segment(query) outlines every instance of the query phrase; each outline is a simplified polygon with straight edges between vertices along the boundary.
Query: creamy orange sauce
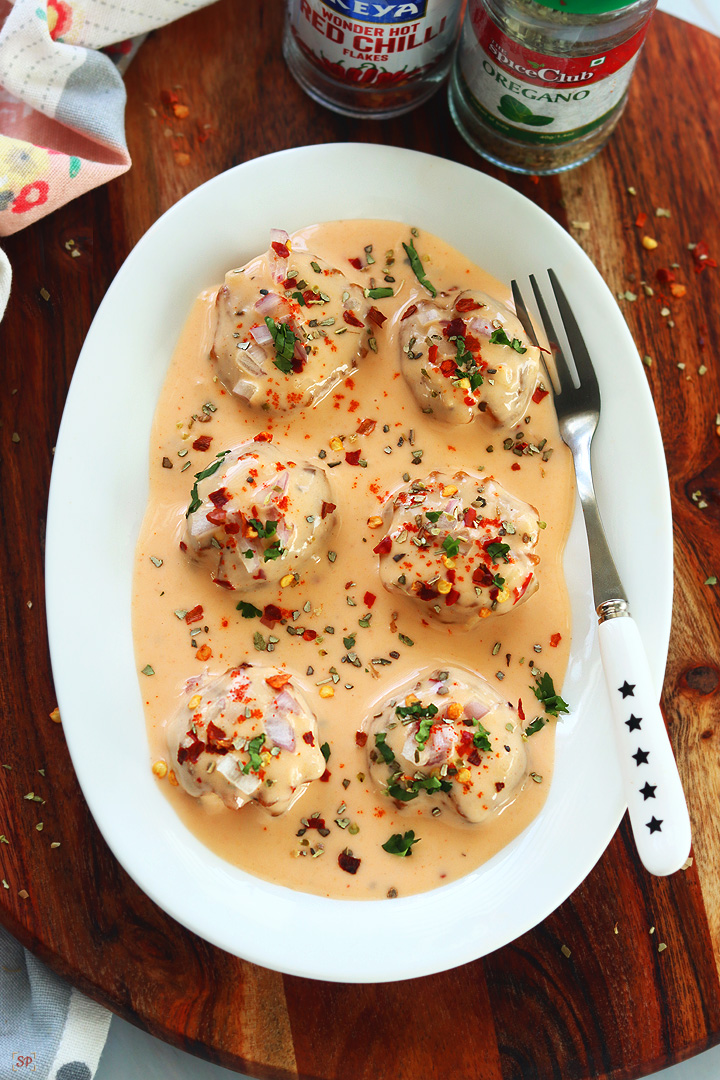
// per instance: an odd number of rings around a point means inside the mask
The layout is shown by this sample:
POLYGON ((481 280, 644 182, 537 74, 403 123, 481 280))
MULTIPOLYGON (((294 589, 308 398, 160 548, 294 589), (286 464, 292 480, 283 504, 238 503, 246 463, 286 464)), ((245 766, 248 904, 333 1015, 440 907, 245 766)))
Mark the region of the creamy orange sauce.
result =
MULTIPOLYGON (((308 248, 364 287, 383 284, 384 254, 392 249, 395 297, 372 301, 389 318, 377 335, 377 348, 319 404, 274 417, 235 398, 219 382, 210 359, 214 289, 197 299, 182 332, 157 406, 150 446, 150 496, 137 548, 133 591, 135 648, 148 728, 149 762, 170 761, 165 738, 188 679, 205 671, 215 677, 241 662, 272 664, 293 674, 317 714, 319 738, 331 751, 324 780, 313 782, 285 816, 272 819, 254 803, 234 812, 213 795, 193 799, 167 777, 158 781, 183 822, 210 850, 253 874, 297 890, 341 898, 368 899, 425 891, 469 873, 509 843, 541 811, 552 778, 554 721, 526 740, 531 773, 514 801, 485 823, 471 827, 447 811, 432 817, 427 794, 400 808, 372 784, 365 750, 355 741, 394 690, 418 674, 449 665, 483 673, 516 708, 519 700, 529 721, 543 711, 533 693, 532 665, 550 673, 559 692, 570 648, 569 606, 561 561, 574 501, 571 456, 560 439, 550 396, 531 404, 518 426, 503 430, 482 414, 471 424, 450 425, 423 413, 401 373, 398 312, 409 303, 428 298, 403 256, 402 242, 411 239, 408 224, 345 220, 302 230, 308 248), (434 470, 454 473, 462 468, 491 477, 538 510, 538 590, 516 609, 486 618, 470 629, 430 622, 411 598, 383 589, 375 547, 383 532, 368 524, 407 477, 421 480, 434 470), (231 592, 214 584, 206 566, 191 563, 179 545, 195 474, 206 468, 220 452, 253 438, 260 430, 272 434, 273 446, 326 468, 337 505, 335 528, 289 586, 274 582, 231 592), (236 606, 242 600, 260 609, 271 603, 291 613, 284 625, 264 626, 258 618, 243 618, 236 606), (408 858, 381 849, 390 836, 410 830, 419 838, 408 858), (348 847, 361 862, 354 875, 340 869, 337 857, 348 847), (370 243, 377 262, 359 272, 347 260, 361 256, 370 243), (545 453, 517 454, 503 445, 507 441, 543 446, 545 453), (349 664, 343 638, 352 635, 360 667, 349 664), (314 813, 324 820, 327 837, 312 827, 297 835, 314 813), (203 619, 190 625, 177 613, 203 606, 203 619), (366 469, 346 463, 344 453, 360 448, 366 469), (213 438, 207 451, 192 449, 199 435, 213 438), (376 421, 369 434, 356 434, 363 420, 376 421)), ((508 303, 510 291, 441 240, 421 232, 414 242, 427 274, 438 290, 477 289, 508 303)))

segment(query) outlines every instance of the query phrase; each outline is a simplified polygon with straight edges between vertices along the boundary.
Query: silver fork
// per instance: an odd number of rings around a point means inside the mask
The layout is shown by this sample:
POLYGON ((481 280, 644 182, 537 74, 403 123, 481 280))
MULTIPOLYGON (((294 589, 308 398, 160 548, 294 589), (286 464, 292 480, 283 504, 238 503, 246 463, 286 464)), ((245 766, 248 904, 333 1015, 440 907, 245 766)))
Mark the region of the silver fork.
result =
MULTIPOLYGON (((561 436, 573 454, 577 485, 585 522, 590 555, 594 601, 599 622, 598 637, 612 714, 629 815, 638 853, 646 869, 654 875, 667 875, 681 868, 689 854, 691 839, 689 818, 682 786, 637 625, 631 616, 628 603, 606 539, 595 496, 591 466, 591 443, 600 418, 601 399, 598 381, 584 340, 569 304, 553 270, 547 270, 579 380, 576 387, 537 282, 531 274, 530 280, 541 318, 555 362, 559 389, 555 389, 554 400, 561 436)), ((516 281, 511 284, 518 317, 532 344, 539 345, 516 281)))

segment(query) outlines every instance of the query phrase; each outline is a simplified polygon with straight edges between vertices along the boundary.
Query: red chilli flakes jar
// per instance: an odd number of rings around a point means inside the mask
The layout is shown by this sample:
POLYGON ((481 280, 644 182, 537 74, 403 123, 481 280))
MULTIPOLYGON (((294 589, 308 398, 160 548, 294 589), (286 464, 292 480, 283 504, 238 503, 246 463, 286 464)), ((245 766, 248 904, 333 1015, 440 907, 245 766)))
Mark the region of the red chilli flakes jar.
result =
POLYGON ((344 115, 380 119, 400 115, 421 104, 433 95, 448 75, 457 41, 466 0, 287 0, 283 53, 290 72, 308 95, 321 104, 344 115))
POLYGON ((449 88, 449 106, 456 125, 467 142, 483 157, 511 171, 538 174, 558 173, 587 161, 605 145, 619 119, 626 101, 629 83, 657 0, 470 0, 449 88))

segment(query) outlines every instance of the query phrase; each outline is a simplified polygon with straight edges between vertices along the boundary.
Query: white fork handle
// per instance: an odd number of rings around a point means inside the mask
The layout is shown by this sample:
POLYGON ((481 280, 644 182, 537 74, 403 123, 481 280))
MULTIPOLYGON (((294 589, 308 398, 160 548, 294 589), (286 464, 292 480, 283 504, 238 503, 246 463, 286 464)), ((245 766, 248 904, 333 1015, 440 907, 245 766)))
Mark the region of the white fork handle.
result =
POLYGON ((613 715, 616 738, 630 820, 639 856, 646 869, 654 875, 664 876, 679 870, 688 858, 691 842, 689 815, 677 767, 651 676, 645 652, 636 623, 629 615, 605 620, 598 627, 599 644, 613 715))

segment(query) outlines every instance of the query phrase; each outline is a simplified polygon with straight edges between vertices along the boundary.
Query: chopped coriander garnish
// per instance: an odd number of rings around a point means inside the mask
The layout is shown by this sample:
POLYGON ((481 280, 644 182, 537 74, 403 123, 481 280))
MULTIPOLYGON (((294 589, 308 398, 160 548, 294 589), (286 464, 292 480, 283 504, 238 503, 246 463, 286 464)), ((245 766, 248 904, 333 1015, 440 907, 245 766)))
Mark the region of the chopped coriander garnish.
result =
POLYGON ((211 463, 208 467, 195 475, 195 483, 191 491, 191 501, 185 516, 187 517, 198 510, 203 503, 198 494, 198 483, 212 475, 218 470, 223 463, 224 457, 231 452, 227 450, 217 455, 215 461, 211 463))
POLYGON ((377 299, 394 296, 394 292, 392 288, 388 287, 376 287, 374 288, 364 290, 364 293, 367 298, 377 299))
POLYGON ((437 706, 431 703, 425 707, 419 700, 407 706, 397 706, 395 710, 396 716, 402 721, 419 719, 419 728, 415 736, 415 740, 420 751, 424 749, 430 734, 434 719, 438 712, 437 706))
POLYGON ((505 562, 508 562, 507 555, 510 549, 510 545, 502 543, 496 542, 488 545, 486 550, 491 559, 496 562, 501 558, 503 558, 505 562))
POLYGON ((414 641, 406 635, 402 633, 399 633, 398 636, 401 642, 405 645, 409 647, 414 646, 414 641))
POLYGON ((299 340, 290 328, 287 323, 276 322, 269 316, 265 316, 265 322, 272 336, 275 349, 274 365, 284 374, 290 374, 293 370, 292 361, 296 344, 299 340))
POLYGON ((409 245, 404 243, 402 245, 409 259, 411 268, 421 285, 429 291, 432 297, 437 297, 437 291, 425 274, 423 266, 419 256, 415 248, 413 240, 409 245))
POLYGON ((329 759, 331 752, 330 748, 329 743, 325 742, 321 746, 320 748, 326 763, 329 759))
POLYGON ((410 830, 403 834, 398 833, 391 836, 386 843, 381 845, 384 850, 391 854, 406 857, 412 855, 412 845, 418 842, 420 838, 416 838, 413 830, 410 830))
POLYGON ((262 760, 260 756, 260 752, 265 742, 265 734, 263 733, 250 740, 247 749, 250 759, 246 764, 242 766, 242 772, 246 775, 251 771, 258 772, 262 765, 262 760))
POLYGON ((248 522, 257 533, 259 538, 263 539, 268 538, 276 533, 277 529, 277 521, 273 520, 268 520, 264 526, 258 519, 250 518, 248 522))
POLYGON ((489 736, 490 734, 478 719, 475 724, 476 728, 476 731, 473 737, 473 743, 475 747, 484 751, 491 751, 492 747, 489 736))
POLYGON ((395 761, 395 755, 391 748, 386 743, 386 734, 383 732, 375 734, 375 741, 376 747, 385 762, 389 764, 395 761))
POLYGON ((529 724, 524 733, 526 736, 530 736, 540 730, 547 722, 542 716, 538 716, 529 724))
POLYGON ((442 546, 444 550, 449 558, 455 558, 459 553, 459 542, 449 534, 447 534, 443 542, 442 546))
POLYGON ((263 613, 261 609, 256 608, 252 603, 240 601, 236 606, 236 610, 240 611, 243 618, 248 619, 262 616, 263 613))
POLYGON ((391 797, 403 802, 408 802, 416 799, 422 789, 430 795, 440 791, 447 792, 451 790, 452 785, 449 781, 441 779, 436 775, 414 779, 403 786, 399 783, 389 785, 388 792, 391 797))
POLYGON ((265 549, 264 554, 264 560, 265 562, 277 559, 285 553, 285 549, 280 546, 280 541, 276 540, 272 545, 265 549))
POLYGON ((515 338, 510 340, 504 329, 500 328, 493 331, 490 337, 490 343, 503 345, 511 347, 517 352, 522 354, 528 350, 523 346, 519 339, 515 338))
POLYGON ((425 515, 431 523, 435 524, 439 519, 443 511, 425 511, 425 515))
POLYGON ((553 681, 548 672, 541 675, 536 675, 536 685, 531 687, 536 697, 543 705, 545 711, 548 715, 556 716, 560 713, 568 713, 569 709, 568 705, 555 691, 553 681))

